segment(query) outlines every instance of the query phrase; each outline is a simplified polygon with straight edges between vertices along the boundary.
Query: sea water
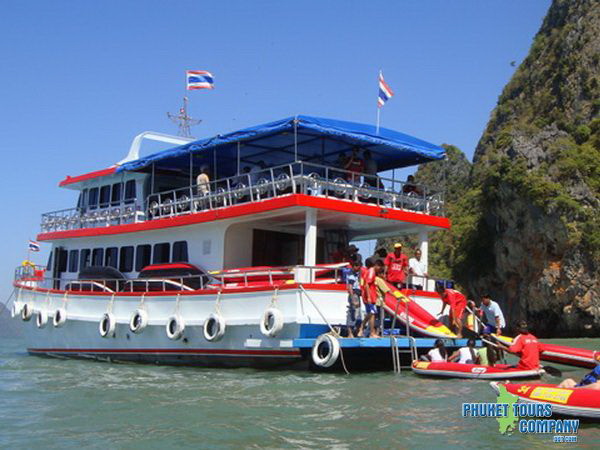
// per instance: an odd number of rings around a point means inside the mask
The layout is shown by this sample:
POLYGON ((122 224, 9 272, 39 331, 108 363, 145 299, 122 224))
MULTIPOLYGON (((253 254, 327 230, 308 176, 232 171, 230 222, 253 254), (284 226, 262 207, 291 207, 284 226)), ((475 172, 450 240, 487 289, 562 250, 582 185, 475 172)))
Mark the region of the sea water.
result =
MULTIPOLYGON (((30 356, 25 353, 23 341, 3 338, 0 342, 0 448, 182 448, 288 448, 292 447, 345 448, 434 448, 439 446, 454 448, 543 448, 552 444, 553 435, 501 435, 495 418, 464 418, 461 414, 462 402, 496 402, 496 396, 486 380, 439 380, 419 377, 406 370, 400 375, 387 372, 361 374, 320 374, 292 371, 262 371, 246 369, 205 369, 53 359, 30 356)), ((577 444, 565 444, 594 448, 600 441, 600 425, 583 424, 578 433, 577 444)), ((600 339, 551 340, 552 343, 600 349, 600 339)), ((551 364, 564 371, 564 377, 580 378, 586 370, 551 364)), ((545 376, 544 382, 556 383, 559 379, 545 376)))

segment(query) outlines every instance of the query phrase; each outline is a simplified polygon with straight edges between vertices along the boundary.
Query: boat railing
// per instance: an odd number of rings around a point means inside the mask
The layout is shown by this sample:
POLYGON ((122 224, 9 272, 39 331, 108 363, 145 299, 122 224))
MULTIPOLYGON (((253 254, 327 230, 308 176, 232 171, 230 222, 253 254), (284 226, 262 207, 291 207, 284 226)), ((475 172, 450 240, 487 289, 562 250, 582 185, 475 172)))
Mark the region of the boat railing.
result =
POLYGON ((74 229, 92 228, 140 222, 145 220, 145 214, 143 206, 139 201, 133 203, 110 207, 92 209, 79 207, 54 211, 42 214, 41 227, 42 232, 62 231, 74 229))
MULTIPOLYGON (((299 283, 313 281, 317 279, 317 272, 322 274, 325 269, 321 266, 292 266, 285 268, 260 269, 236 273, 235 277, 241 281, 231 282, 231 272, 221 271, 181 276, 169 276, 146 278, 111 278, 95 277, 91 279, 83 279, 72 277, 56 277, 48 276, 45 267, 36 265, 37 277, 33 277, 33 268, 20 266, 15 271, 15 284, 24 286, 78 292, 105 292, 109 293, 122 292, 159 292, 203 290, 207 289, 222 290, 230 288, 265 286, 276 287, 290 280, 294 280, 299 283), (310 280, 298 279, 298 273, 301 269, 310 272, 310 280), (256 276, 261 276, 262 283, 256 283, 256 276), (37 282, 32 286, 31 281, 37 282)), ((326 282, 331 284, 342 283, 342 267, 336 267, 329 270, 322 282, 326 282)))
POLYGON ((146 201, 148 219, 165 218, 273 198, 298 193, 306 195, 340 199, 394 209, 399 209, 439 216, 444 216, 444 201, 443 192, 433 192, 425 186, 412 184, 390 178, 354 172, 306 162, 297 162, 216 180, 201 184, 193 184, 186 187, 150 194, 146 201))
POLYGON ((143 203, 139 201, 130 204, 96 209, 82 208, 65 209, 42 214, 41 232, 61 231, 84 228, 90 228, 133 223, 206 211, 298 193, 313 196, 340 199, 357 203, 371 204, 390 209, 397 209, 439 216, 444 216, 444 192, 433 192, 427 186, 408 183, 391 178, 354 172, 332 167, 300 161, 211 181, 205 184, 192 183, 188 186, 149 194, 143 203))

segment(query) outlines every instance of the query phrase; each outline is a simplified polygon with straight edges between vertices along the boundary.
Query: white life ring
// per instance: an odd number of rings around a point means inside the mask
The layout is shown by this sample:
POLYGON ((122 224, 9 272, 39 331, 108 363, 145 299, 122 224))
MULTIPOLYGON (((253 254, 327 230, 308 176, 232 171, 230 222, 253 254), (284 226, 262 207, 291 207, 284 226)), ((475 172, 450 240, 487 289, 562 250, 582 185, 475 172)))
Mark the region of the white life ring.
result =
POLYGON ((18 302, 14 301, 11 310, 11 318, 14 318, 20 315, 23 308, 23 304, 20 302, 18 302))
POLYGON ((181 338, 185 329, 185 324, 182 318, 178 314, 170 317, 167 321, 166 326, 166 333, 169 338, 173 340, 177 340, 181 338))
POLYGON ((146 327, 148 323, 148 313, 143 309, 136 309, 131 318, 129 323, 129 327, 132 332, 136 334, 141 333, 146 327))
POLYGON ((48 319, 48 315, 46 311, 44 310, 39 310, 35 312, 36 320, 36 325, 39 329, 43 328, 47 325, 48 319))
POLYGON ((99 332, 101 336, 105 338, 108 337, 113 337, 115 333, 116 324, 116 320, 115 316, 111 313, 106 312, 102 317, 99 323, 99 332))
POLYGON ((53 318, 53 326, 56 327, 60 327, 64 325, 66 323, 67 319, 67 312, 65 308, 58 308, 55 312, 53 318))
POLYGON ((21 310, 20 314, 23 321, 29 321, 33 315, 33 310, 29 304, 28 303, 24 303, 21 310))
POLYGON ((209 341, 218 341, 224 336, 226 328, 226 324, 223 318, 220 314, 216 313, 211 313, 205 321, 203 327, 203 331, 205 339, 209 341))
POLYGON ((282 330, 284 321, 282 311, 274 307, 270 307, 264 311, 260 321, 260 329, 263 335, 270 337, 274 337, 282 330))
POLYGON ((316 340, 312 349, 312 361, 318 366, 326 368, 332 366, 338 359, 340 352, 340 345, 338 339, 329 334, 321 334, 316 340))

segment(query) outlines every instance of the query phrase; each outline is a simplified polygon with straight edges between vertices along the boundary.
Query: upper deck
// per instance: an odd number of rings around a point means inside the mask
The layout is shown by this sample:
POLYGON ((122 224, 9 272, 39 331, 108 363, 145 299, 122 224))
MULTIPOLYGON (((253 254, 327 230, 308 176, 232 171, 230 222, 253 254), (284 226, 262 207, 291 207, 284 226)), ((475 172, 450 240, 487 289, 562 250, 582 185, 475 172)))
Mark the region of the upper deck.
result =
POLYGON ((68 183, 60 183, 82 190, 77 207, 43 214, 39 240, 47 240, 139 230, 187 224, 239 214, 251 214, 261 211, 299 205, 321 209, 331 209, 366 218, 374 217, 447 228, 450 224, 444 217, 444 193, 425 186, 408 184, 393 177, 381 177, 377 172, 444 158, 443 148, 384 128, 377 134, 372 126, 299 116, 191 143, 122 164, 91 177, 68 178, 68 183), (196 177, 199 171, 207 172, 210 181, 199 186, 196 177), (347 154, 354 154, 363 162, 349 167, 347 154))

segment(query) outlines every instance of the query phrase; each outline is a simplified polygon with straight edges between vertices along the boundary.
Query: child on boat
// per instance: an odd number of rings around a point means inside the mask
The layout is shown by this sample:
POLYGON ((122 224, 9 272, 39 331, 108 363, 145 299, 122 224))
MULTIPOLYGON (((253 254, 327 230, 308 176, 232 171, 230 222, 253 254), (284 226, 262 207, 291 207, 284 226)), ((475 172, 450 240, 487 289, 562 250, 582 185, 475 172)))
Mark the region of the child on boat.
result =
POLYGON ((457 362, 463 364, 479 364, 480 362, 478 353, 475 348, 476 340, 471 337, 467 342, 467 346, 463 347, 456 351, 450 356, 449 361, 453 362, 457 362))
POLYGON ((343 279, 346 284, 348 295, 347 318, 346 324, 348 337, 353 338, 355 332, 362 322, 361 315, 361 261, 355 260, 350 268, 344 268, 342 271, 343 279))
POLYGON ((421 355, 420 359, 424 361, 437 362, 447 362, 448 356, 447 350, 443 340, 438 338, 435 342, 434 347, 425 355, 421 355))

